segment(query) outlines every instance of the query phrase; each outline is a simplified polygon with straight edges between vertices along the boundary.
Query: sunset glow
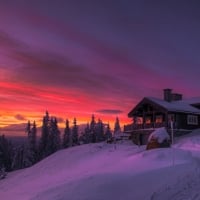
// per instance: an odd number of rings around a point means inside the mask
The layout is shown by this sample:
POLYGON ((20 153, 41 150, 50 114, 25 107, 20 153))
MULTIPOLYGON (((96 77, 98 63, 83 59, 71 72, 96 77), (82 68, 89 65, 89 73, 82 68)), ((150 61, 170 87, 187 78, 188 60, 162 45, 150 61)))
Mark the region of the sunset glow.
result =
POLYGON ((166 7, 164 2, 159 2, 150 4, 139 1, 130 2, 126 1, 114 1, 110 3, 91 1, 59 1, 60 3, 53 1, 44 1, 40 2, 15 0, 17 1, 0 2, 0 128, 10 125, 25 124, 27 120, 36 121, 39 127, 46 109, 53 116, 58 117, 62 128, 67 117, 72 122, 75 116, 79 125, 89 122, 93 113, 98 121, 99 117, 106 123, 110 123, 112 127, 116 117, 118 116, 122 125, 131 122, 126 115, 140 99, 146 96, 162 97, 162 88, 172 88, 183 94, 183 97, 199 96, 199 89, 200 59, 198 55, 200 39, 199 37, 200 31, 197 27, 198 19, 194 17, 198 10, 194 5, 187 5, 183 4, 178 7, 174 4, 166 7))

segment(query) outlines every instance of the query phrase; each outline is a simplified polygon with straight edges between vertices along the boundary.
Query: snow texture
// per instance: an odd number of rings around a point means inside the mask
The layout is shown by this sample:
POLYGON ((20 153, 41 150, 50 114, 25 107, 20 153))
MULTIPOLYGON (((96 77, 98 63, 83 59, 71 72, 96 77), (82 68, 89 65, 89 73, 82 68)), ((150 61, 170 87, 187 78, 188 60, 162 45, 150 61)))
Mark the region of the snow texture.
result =
POLYGON ((152 97, 146 97, 146 98, 155 103, 168 110, 168 111, 181 112, 189 113, 200 114, 200 110, 199 109, 192 106, 187 101, 179 100, 181 101, 176 101, 168 102, 164 100, 152 97))
POLYGON ((145 151, 145 146, 138 147, 129 141, 119 141, 116 146, 112 144, 103 143, 89 144, 74 147, 59 151, 31 167, 13 172, 8 174, 6 178, 0 181, 0 198, 3 200, 11 200, 15 199, 26 200, 64 200, 68 199, 73 200, 105 200, 109 199, 120 200, 165 200, 170 199, 177 200, 200 199, 200 162, 199 158, 200 152, 200 131, 198 130, 187 136, 175 140, 175 145, 171 148, 156 149, 149 151, 145 151))
POLYGON ((170 139, 169 135, 164 127, 160 128, 159 128, 155 130, 155 131, 151 133, 148 139, 149 143, 152 139, 157 139, 158 143, 162 144, 161 143, 165 140, 169 140, 170 139))

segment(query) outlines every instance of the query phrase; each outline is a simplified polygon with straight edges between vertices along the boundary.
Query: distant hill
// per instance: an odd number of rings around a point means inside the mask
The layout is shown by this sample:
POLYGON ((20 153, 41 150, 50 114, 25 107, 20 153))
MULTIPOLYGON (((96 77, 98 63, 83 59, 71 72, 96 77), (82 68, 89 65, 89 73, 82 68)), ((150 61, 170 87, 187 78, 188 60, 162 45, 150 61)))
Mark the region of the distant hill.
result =
POLYGON ((0 134, 3 134, 7 136, 26 136, 25 131, 26 126, 27 124, 25 123, 21 123, 23 124, 14 124, 3 127, 0 128, 0 134))
MULTIPOLYGON (((26 130, 27 123, 23 123, 21 124, 14 124, 3 127, 0 128, 0 135, 5 134, 3 135, 10 136, 19 136, 26 137, 25 128, 26 130)), ((86 126, 86 124, 80 124, 79 126, 78 124, 78 129, 79 133, 83 132, 86 126)), ((37 134, 39 138, 41 134, 41 127, 37 127, 37 134)), ((64 128, 63 127, 59 127, 59 129, 61 133, 62 136, 64 132, 64 128)))

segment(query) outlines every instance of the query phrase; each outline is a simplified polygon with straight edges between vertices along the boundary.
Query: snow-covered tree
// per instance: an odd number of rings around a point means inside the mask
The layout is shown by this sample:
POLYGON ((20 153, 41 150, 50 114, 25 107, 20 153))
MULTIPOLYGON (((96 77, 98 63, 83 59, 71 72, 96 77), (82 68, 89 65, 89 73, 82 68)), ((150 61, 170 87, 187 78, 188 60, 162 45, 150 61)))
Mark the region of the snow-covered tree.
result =
POLYGON ((87 143, 91 143, 92 140, 91 135, 89 124, 88 122, 84 131, 84 143, 89 144, 87 143))
POLYGON ((92 117, 90 124, 90 129, 91 139, 94 144, 96 141, 96 124, 95 117, 93 114, 92 117))
POLYGON ((104 141, 105 137, 104 139, 104 127, 103 122, 99 119, 97 124, 96 125, 95 131, 96 135, 96 142, 99 142, 104 141))
POLYGON ((46 115, 43 118, 42 130, 41 137, 39 145, 39 155, 40 159, 42 159, 48 155, 48 145, 50 130, 50 119, 48 111, 46 111, 46 115))
POLYGON ((74 118, 72 132, 72 146, 74 146, 78 144, 78 129, 77 125, 76 118, 74 118))
POLYGON ((94 114, 93 113, 92 118, 90 124, 90 131, 95 131, 95 129, 96 123, 94 114))
POLYGON ((60 149, 60 132, 57 125, 57 119, 55 118, 51 118, 50 122, 50 126, 49 137, 47 147, 48 151, 48 155, 49 155, 55 152, 60 149))
POLYGON ((23 148, 25 148, 24 157, 24 167, 28 167, 31 166, 36 163, 37 159, 38 159, 37 156, 36 138, 37 138, 36 133, 37 135, 37 130, 35 121, 34 120, 33 126, 31 129, 31 125, 30 121, 28 121, 26 131, 28 135, 28 140, 27 145, 23 148))
POLYGON ((28 140, 31 134, 31 125, 30 121, 28 121, 25 131, 27 134, 28 138, 28 140))
POLYGON ((60 136, 60 134, 61 136, 60 131, 58 127, 58 123, 57 118, 54 118, 53 129, 54 135, 54 139, 55 149, 56 151, 60 149, 61 147, 61 140, 60 136))
POLYGON ((106 129, 105 136, 106 140, 110 140, 112 137, 112 133, 110 129, 110 125, 108 124, 106 129))
POLYGON ((24 168, 27 162, 26 163, 25 156, 26 158, 25 153, 24 145, 22 145, 14 149, 14 153, 15 151, 14 156, 12 162, 12 169, 15 170, 24 168))
POLYGON ((70 143, 72 143, 71 132, 69 125, 69 121, 67 118, 66 122, 65 131, 64 129, 63 143, 63 148, 67 148, 73 145, 70 143))
POLYGON ((1 137, 0 135, 0 169, 3 168, 5 168, 6 171, 10 171, 12 170, 12 166, 13 152, 13 147, 10 141, 9 142, 3 134, 1 137))
POLYGON ((119 121, 119 119, 117 116, 116 119, 114 127, 114 135, 116 135, 120 133, 121 133, 121 129, 119 121))
POLYGON ((31 135, 30 144, 31 148, 35 153, 37 150, 37 128, 35 120, 33 123, 33 126, 31 130, 31 135))

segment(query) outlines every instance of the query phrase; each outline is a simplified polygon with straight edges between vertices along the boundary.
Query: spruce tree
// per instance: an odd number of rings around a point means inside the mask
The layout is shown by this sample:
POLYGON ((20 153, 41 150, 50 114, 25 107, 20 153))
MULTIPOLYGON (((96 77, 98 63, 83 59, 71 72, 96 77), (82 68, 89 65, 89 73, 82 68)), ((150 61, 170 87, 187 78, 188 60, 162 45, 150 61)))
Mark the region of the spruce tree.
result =
POLYGON ((107 141, 110 141, 112 138, 112 133, 110 129, 110 125, 108 123, 107 129, 106 127, 105 137, 107 141))
POLYGON ((31 129, 31 124, 29 120, 27 126, 26 130, 28 135, 28 142, 26 146, 25 147, 24 161, 25 165, 24 167, 28 167, 31 166, 36 163, 38 159, 37 156, 37 149, 36 145, 37 135, 37 130, 35 120, 31 129))
POLYGON ((104 140, 104 126, 101 120, 99 119, 97 124, 96 125, 96 130, 95 128, 96 136, 96 142, 100 142, 104 140))
POLYGON ((15 170, 21 169, 25 167, 26 163, 25 165, 26 161, 24 161, 25 159, 24 160, 25 156, 24 145, 20 145, 22 146, 16 147, 14 153, 15 151, 14 156, 12 162, 12 169, 15 170))
POLYGON ((84 143, 87 144, 92 142, 91 134, 89 124, 88 122, 84 131, 84 143))
POLYGON ((53 126, 52 128, 51 126, 54 137, 53 136, 54 140, 53 138, 54 148, 54 152, 60 149, 61 147, 61 146, 60 131, 58 127, 58 125, 57 118, 54 118, 53 122, 53 126))
POLYGON ((117 116, 116 119, 114 127, 114 135, 120 134, 121 133, 121 129, 119 121, 119 119, 117 116))
POLYGON ((1 136, 0 137, 0 169, 3 168, 5 168, 6 171, 10 171, 12 170, 12 166, 13 152, 13 147, 11 142, 7 140, 5 136, 3 135, 1 136))
POLYGON ((64 130, 63 143, 63 148, 67 148, 71 146, 72 145, 71 142, 71 131, 69 125, 69 121, 67 118, 66 123, 66 125, 64 130))
POLYGON ((36 153, 37 151, 37 128, 35 120, 33 123, 33 126, 31 130, 31 139, 30 144, 31 142, 31 149, 34 150, 32 151, 36 153))
POLYGON ((23 158, 24 162, 23 160, 24 166, 22 167, 28 167, 33 165, 36 161, 36 151, 35 146, 36 140, 35 136, 36 138, 36 125, 33 126, 35 126, 33 130, 33 128, 31 128, 31 124, 30 121, 28 121, 26 129, 27 136, 27 140, 28 140, 26 144, 25 146, 24 144, 24 153, 23 158))
POLYGON ((28 139, 28 141, 31 136, 31 125, 30 121, 28 121, 27 126, 25 132, 27 133, 28 139))
POLYGON ((74 118, 73 126, 72 131, 72 145, 74 146, 78 144, 78 128, 76 122, 76 118, 74 118))
POLYGON ((48 151, 47 155, 49 155, 55 152, 60 149, 60 132, 57 125, 57 119, 55 118, 51 118, 50 123, 49 140, 48 138, 47 151, 48 151))
POLYGON ((39 155, 40 159, 41 159, 45 158, 48 154, 49 153, 48 150, 48 145, 50 130, 50 120, 48 111, 46 111, 46 114, 43 118, 42 130, 41 137, 39 145, 39 155))
POLYGON ((94 144, 96 141, 96 123, 94 114, 93 113, 90 125, 90 129, 91 139, 94 144))
POLYGON ((96 131, 95 130, 96 123, 94 114, 93 114, 91 119, 90 126, 90 131, 92 132, 96 131))

